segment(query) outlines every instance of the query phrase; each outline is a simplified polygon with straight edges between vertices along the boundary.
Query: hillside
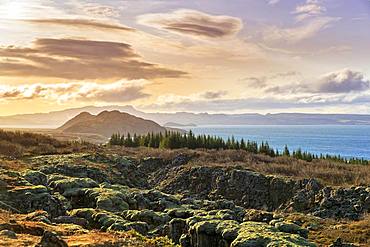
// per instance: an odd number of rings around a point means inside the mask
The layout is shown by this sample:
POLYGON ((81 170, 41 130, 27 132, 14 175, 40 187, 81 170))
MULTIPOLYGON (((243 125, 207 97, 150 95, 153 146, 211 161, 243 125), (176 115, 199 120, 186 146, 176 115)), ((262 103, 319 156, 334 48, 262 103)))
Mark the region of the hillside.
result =
POLYGON ((89 113, 85 112, 81 113, 75 117, 68 121, 63 125, 56 130, 61 131, 67 133, 89 133, 98 134, 108 138, 115 133, 121 133, 127 135, 128 133, 133 134, 141 134, 165 132, 166 128, 163 127, 156 123, 152 121, 136 117, 127 113, 116 111, 103 111, 97 115, 93 115, 89 113))
POLYGON ((149 149, 102 149, 89 152, 58 155, 35 156, 20 160, 13 166, 14 161, 4 160, 0 161, 0 242, 8 246, 113 246, 212 247, 271 246, 369 246, 369 211, 370 189, 367 182, 363 186, 337 187, 326 185, 315 179, 303 179, 262 172, 263 167, 268 165, 277 167, 287 161, 272 160, 242 152, 209 152, 180 150, 175 152, 163 150, 154 152, 149 149), (249 166, 248 162, 254 162, 256 170, 249 166), (358 244, 348 245, 341 242, 358 244))
MULTIPOLYGON (((3 132, 0 136, 0 141, 9 140, 4 145, 15 143, 27 148, 38 147, 38 142, 54 143, 55 151, 45 154, 31 152, 15 159, 12 155, 0 156, 0 246, 83 246, 95 247, 106 246, 191 247, 300 246, 310 247, 319 246, 369 246, 370 176, 368 166, 343 164, 324 160, 302 161, 289 157, 271 157, 251 153, 241 150, 175 150, 140 148, 126 148, 106 146, 87 146, 82 150, 68 150, 50 138, 32 134, 3 132), (68 152, 59 153, 60 147, 68 152)), ((85 120, 96 117, 85 114, 81 117, 85 120)))

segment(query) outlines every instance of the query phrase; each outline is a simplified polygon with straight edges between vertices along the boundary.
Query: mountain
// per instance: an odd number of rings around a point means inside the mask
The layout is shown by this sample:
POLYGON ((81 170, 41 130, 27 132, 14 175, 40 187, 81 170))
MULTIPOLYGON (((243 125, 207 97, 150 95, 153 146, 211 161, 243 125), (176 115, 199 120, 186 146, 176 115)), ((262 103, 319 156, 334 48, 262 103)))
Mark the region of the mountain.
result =
POLYGON ((175 113, 148 113, 136 110, 133 106, 113 106, 103 106, 99 107, 93 106, 88 106, 81 108, 75 108, 47 113, 25 114, 0 117, 0 127, 25 128, 56 128, 81 113, 86 112, 95 115, 103 111, 110 111, 115 110, 133 115, 142 118, 151 120, 162 125, 171 122, 183 125, 190 123, 197 125, 370 125, 370 115, 350 114, 309 114, 297 113, 259 114, 220 114, 198 113, 179 112, 175 113))
POLYGON ((167 129, 150 120, 146 120, 141 118, 136 117, 127 113, 116 111, 103 111, 97 115, 93 115, 87 112, 83 112, 78 115, 70 120, 56 130, 66 133, 90 133, 97 134, 101 135, 105 137, 109 137, 115 133, 119 133, 127 135, 128 133, 133 134, 146 134, 150 132, 158 133, 167 131, 165 130, 167 129))
POLYGON ((169 122, 165 124, 162 126, 169 127, 181 127, 179 128, 184 127, 194 127, 198 126, 192 123, 186 124, 181 124, 173 122, 169 122))
POLYGON ((93 106, 89 106, 78 108, 72 108, 64 110, 58 111, 54 111, 47 113, 23 114, 14 115, 10 116, 0 116, 0 127, 25 128, 57 128, 69 120, 81 113, 86 112, 95 115, 103 111, 110 111, 117 110, 121 112, 126 112, 132 115, 139 116, 140 112, 136 110, 131 106, 120 106, 113 105, 109 106, 99 107, 93 106))

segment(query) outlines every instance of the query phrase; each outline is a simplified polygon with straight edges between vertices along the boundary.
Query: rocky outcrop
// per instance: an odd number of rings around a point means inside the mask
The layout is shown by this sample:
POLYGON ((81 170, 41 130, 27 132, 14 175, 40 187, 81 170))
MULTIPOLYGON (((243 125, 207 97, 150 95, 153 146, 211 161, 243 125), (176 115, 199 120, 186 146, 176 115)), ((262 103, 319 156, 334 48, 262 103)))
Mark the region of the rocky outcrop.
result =
POLYGON ((233 215, 231 210, 228 215, 219 211, 209 212, 208 213, 199 211, 195 216, 189 218, 185 221, 181 220, 171 220, 172 226, 170 227, 176 230, 171 231, 171 236, 174 241, 181 243, 182 246, 196 247, 209 246, 221 247, 228 246, 234 247, 241 246, 316 246, 308 241, 305 236, 299 234, 308 231, 292 223, 283 222, 283 219, 279 219, 280 225, 286 227, 277 227, 268 223, 248 221, 238 221, 233 215), (179 239, 174 239, 182 231, 183 233, 179 239))
POLYGON ((325 187, 313 179, 309 179, 297 180, 275 176, 268 176, 248 170, 231 168, 217 167, 198 167, 175 166, 166 169, 167 175, 157 184, 157 188, 167 193, 179 193, 201 199, 208 199, 212 200, 223 199, 231 200, 241 207, 250 208, 272 211, 277 209, 284 210, 288 212, 302 212, 309 213, 324 218, 345 218, 355 220, 360 218, 365 214, 370 212, 370 187, 335 188, 325 187))
POLYGON ((312 213, 314 215, 323 218, 344 218, 354 220, 358 220, 366 213, 370 213, 370 187, 360 186, 361 187, 340 188, 325 187, 321 189, 314 190, 306 188, 297 192, 287 205, 286 210, 291 212, 295 211, 312 213))
POLYGON ((49 188, 41 185, 36 186, 30 185, 26 185, 13 188, 5 192, 1 193, 0 197, 5 205, 10 206, 7 208, 12 211, 24 213, 28 213, 33 212, 37 210, 42 210, 46 211, 51 215, 56 217, 65 214, 65 209, 62 203, 58 197, 53 196, 49 188))
POLYGON ((181 193, 203 199, 213 199, 211 200, 224 199, 232 200, 237 204, 243 207, 270 210, 275 210, 288 201, 293 197, 295 192, 299 189, 300 184, 291 179, 278 178, 273 176, 265 176, 261 174, 247 170, 231 169, 215 167, 194 167, 186 168, 182 167, 179 169, 173 169, 164 182, 159 184, 158 188, 168 193, 181 193))
POLYGON ((15 222, 0 224, 0 236, 9 237, 20 234, 29 233, 40 238, 39 246, 64 246, 65 236, 54 232, 57 225, 68 225, 68 233, 77 230, 81 232, 92 230, 114 234, 133 230, 148 237, 166 236, 175 243, 185 247, 205 247, 210 246, 223 247, 266 246, 316 246, 308 240, 311 227, 297 220, 288 219, 287 215, 298 212, 308 213, 323 218, 337 218, 358 219, 369 210, 369 187, 338 188, 323 187, 314 179, 297 180, 281 177, 264 175, 246 169, 231 167, 192 167, 187 164, 192 157, 181 154, 174 159, 148 158, 136 161, 130 158, 107 155, 78 154, 36 157, 31 159, 32 164, 41 163, 32 170, 18 172, 0 169, 0 207, 14 213, 22 213, 22 219, 34 225, 24 227, 15 222), (152 186, 157 188, 147 189, 152 186))
POLYGON ((139 170, 134 162, 128 158, 116 155, 105 155, 96 153, 94 154, 78 154, 64 155, 42 156, 31 159, 31 163, 38 166, 43 163, 43 166, 39 167, 37 172, 40 172, 47 175, 57 174, 69 177, 84 178, 89 178, 99 183, 108 182, 106 183, 126 185, 131 187, 148 188, 147 175, 139 170))

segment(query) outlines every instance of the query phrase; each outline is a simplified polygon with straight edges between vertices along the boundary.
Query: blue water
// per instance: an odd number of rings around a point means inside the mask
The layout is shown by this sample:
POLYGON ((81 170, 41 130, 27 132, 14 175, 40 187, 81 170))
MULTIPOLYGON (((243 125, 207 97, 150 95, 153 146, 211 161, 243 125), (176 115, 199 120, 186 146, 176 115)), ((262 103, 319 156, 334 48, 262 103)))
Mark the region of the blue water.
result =
POLYGON ((352 125, 348 126, 336 125, 311 125, 267 126, 254 125, 242 126, 228 126, 211 125, 207 126, 187 127, 186 130, 191 130, 196 134, 208 134, 222 137, 226 139, 232 135, 239 140, 242 138, 259 142, 266 141, 275 149, 283 150, 284 146, 287 144, 290 150, 294 150, 301 148, 302 150, 317 154, 321 153, 325 154, 340 155, 344 157, 354 157, 370 159, 370 126, 360 125, 352 125))

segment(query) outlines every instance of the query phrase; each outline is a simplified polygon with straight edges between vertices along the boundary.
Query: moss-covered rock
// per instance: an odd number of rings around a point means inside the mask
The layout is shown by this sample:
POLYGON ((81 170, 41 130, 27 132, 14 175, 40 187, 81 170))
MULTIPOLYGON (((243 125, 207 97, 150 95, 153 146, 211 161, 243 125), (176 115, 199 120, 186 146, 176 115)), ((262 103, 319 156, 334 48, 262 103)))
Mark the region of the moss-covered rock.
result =
POLYGON ((68 214, 73 217, 83 218, 83 219, 87 220, 89 228, 95 228, 103 230, 107 230, 108 229, 114 224, 118 225, 119 224, 123 225, 127 223, 128 223, 128 221, 123 219, 123 218, 118 215, 111 213, 107 211, 94 209, 90 208, 82 208, 78 209, 72 210, 68 214))
POLYGON ((265 222, 267 223, 274 219, 273 213, 261 210, 249 209, 245 210, 244 221, 250 221, 261 222, 265 222))
POLYGON ((147 223, 146 222, 142 222, 139 221, 135 222, 127 222, 129 223, 120 222, 112 224, 107 230, 108 231, 127 231, 134 230, 139 233, 145 235, 148 233, 149 227, 147 223))
POLYGON ((151 229, 152 228, 158 227, 158 226, 167 224, 171 219, 168 215, 168 214, 145 209, 146 210, 129 210, 125 211, 121 214, 126 220, 133 221, 139 221, 148 223, 151 229))
POLYGON ((129 209, 129 204, 125 201, 129 201, 128 196, 120 191, 119 191, 112 189, 107 188, 103 188, 98 188, 86 189, 82 190, 83 194, 86 199, 84 200, 89 200, 89 205, 95 205, 96 208, 99 209, 105 210, 111 212, 121 212, 129 209))
POLYGON ((280 231, 276 228, 264 223, 256 222, 245 222, 240 225, 240 229, 236 238, 231 244, 231 247, 238 247, 261 246, 303 246, 312 247, 317 245, 310 242, 304 238, 296 234, 292 234, 280 231))
POLYGON ((169 232, 168 234, 171 240, 172 239, 175 243, 179 244, 180 243, 180 239, 183 234, 186 233, 186 222, 184 219, 176 218, 174 219, 172 219, 169 223, 169 232))
POLYGON ((84 188, 92 188, 100 186, 93 180, 89 178, 63 178, 65 179, 55 180, 50 182, 49 185, 52 188, 56 191, 60 192, 61 194, 65 196, 69 196, 77 194, 79 189, 84 188))
POLYGON ((278 222, 274 224, 276 225, 275 226, 279 231, 289 233, 298 234, 303 237, 306 238, 308 237, 308 230, 303 228, 296 224, 291 222, 278 222))
POLYGON ((42 185, 46 186, 47 184, 47 175, 42 172, 38 171, 28 170, 23 175, 24 178, 30 183, 34 185, 42 185))
POLYGON ((49 213, 53 217, 59 216, 64 214, 66 209, 64 207, 62 202, 56 197, 52 195, 47 187, 40 185, 35 186, 23 186, 17 187, 7 191, 6 196, 6 200, 8 204, 14 208, 23 213, 29 213, 38 210, 43 210, 49 213))

